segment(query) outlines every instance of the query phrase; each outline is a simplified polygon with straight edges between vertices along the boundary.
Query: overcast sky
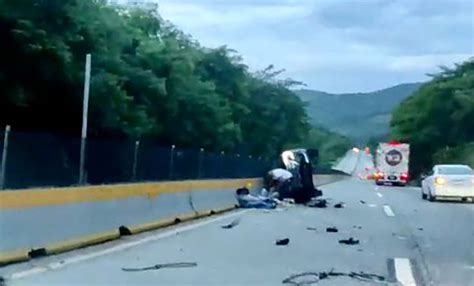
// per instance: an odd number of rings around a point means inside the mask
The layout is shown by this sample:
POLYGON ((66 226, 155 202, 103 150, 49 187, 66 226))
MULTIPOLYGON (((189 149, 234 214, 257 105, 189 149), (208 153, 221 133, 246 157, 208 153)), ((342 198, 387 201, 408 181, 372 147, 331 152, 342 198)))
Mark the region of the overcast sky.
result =
POLYGON ((465 60, 474 54, 474 1, 468 0, 292 0, 158 0, 161 17, 172 22, 185 32, 190 34, 204 46, 215 47, 226 45, 238 51, 252 70, 262 69, 270 64, 286 69, 286 76, 305 82, 309 88, 330 92, 359 92, 376 90, 400 83, 427 80, 426 73, 436 72, 439 65, 448 65, 465 60))

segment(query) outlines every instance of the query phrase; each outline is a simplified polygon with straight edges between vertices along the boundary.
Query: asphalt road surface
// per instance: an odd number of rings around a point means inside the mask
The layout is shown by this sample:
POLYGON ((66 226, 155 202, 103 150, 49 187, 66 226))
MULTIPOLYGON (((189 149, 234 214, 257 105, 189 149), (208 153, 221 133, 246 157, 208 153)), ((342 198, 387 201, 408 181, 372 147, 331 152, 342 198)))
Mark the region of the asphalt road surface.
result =
POLYGON ((328 208, 313 208, 294 206, 270 211, 258 210, 240 210, 174 227, 125 238, 120 240, 56 256, 1 268, 0 274, 7 279, 7 285, 222 285, 474 285, 474 203, 434 202, 422 201, 419 188, 404 187, 376 187, 373 183, 351 179, 323 186, 324 195, 329 201, 328 208), (121 268, 146 267, 160 263, 195 262, 195 267, 153 270, 137 272, 125 272, 121 268), (305 272, 314 273, 294 279, 294 284, 283 284, 284 280, 295 274, 300 274, 305 272), (358 245, 339 244, 339 240, 351 238, 361 241, 358 245), (275 246, 275 240, 289 237, 290 241, 286 246, 275 246), (229 230, 220 227, 239 218, 239 224, 229 230), (326 233, 326 227, 336 227, 339 231, 335 233, 326 233), (344 208, 334 208, 335 203, 344 202, 344 208), (326 276, 331 271, 342 276, 326 276), (363 273, 359 275, 346 276, 352 272, 363 273), (303 284, 311 280, 315 284, 303 284))

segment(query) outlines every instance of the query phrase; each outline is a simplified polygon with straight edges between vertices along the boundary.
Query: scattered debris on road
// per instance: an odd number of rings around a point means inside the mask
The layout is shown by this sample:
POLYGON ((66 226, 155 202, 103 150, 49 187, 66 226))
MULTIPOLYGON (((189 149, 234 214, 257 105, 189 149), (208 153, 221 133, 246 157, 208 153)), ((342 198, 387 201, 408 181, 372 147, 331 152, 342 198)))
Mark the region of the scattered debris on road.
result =
POLYGON ((307 230, 316 231, 318 230, 314 227, 306 227, 307 230))
POLYGON ((0 278, 0 286, 5 286, 6 284, 5 277, 4 279, 1 275, 0 278))
POLYGON ((230 229, 238 225, 240 221, 240 219, 238 218, 234 220, 230 223, 226 225, 221 226, 221 228, 226 229, 230 229))
POLYGON ((335 203, 334 208, 344 208, 344 203, 342 202, 336 204, 335 203))
POLYGON ((359 244, 359 240, 356 240, 351 237, 348 239, 339 240, 340 245, 341 244, 354 245, 359 244))
POLYGON ((354 225, 353 228, 358 229, 362 229, 362 226, 360 226, 354 225))
POLYGON ((363 200, 360 200, 361 205, 362 204, 366 204, 367 203, 363 200))
POLYGON ((152 266, 139 268, 122 268, 123 271, 130 272, 134 272, 152 270, 157 270, 165 268, 185 268, 196 267, 198 263, 192 262, 181 262, 177 263, 173 263, 157 264, 152 266))
POLYGON ((283 238, 285 239, 280 239, 276 240, 275 244, 278 245, 282 246, 283 245, 288 245, 290 241, 290 239, 288 238, 283 238))
POLYGON ((299 274, 293 275, 287 278, 282 281, 283 284, 290 284, 298 286, 303 285, 309 285, 317 283, 322 280, 327 279, 331 277, 347 277, 355 279, 366 282, 386 283, 386 278, 383 276, 375 274, 366 273, 362 271, 360 272, 352 272, 348 273, 342 272, 335 272, 333 269, 328 272, 304 272, 299 274))
POLYGON ((327 206, 327 201, 324 199, 315 199, 306 204, 308 207, 321 208, 326 208, 327 206))
POLYGON ((423 231, 423 228, 419 227, 421 228, 418 228, 418 230, 423 231))
POLYGON ((335 227, 328 227, 327 229, 326 227, 326 232, 338 232, 338 229, 335 227))

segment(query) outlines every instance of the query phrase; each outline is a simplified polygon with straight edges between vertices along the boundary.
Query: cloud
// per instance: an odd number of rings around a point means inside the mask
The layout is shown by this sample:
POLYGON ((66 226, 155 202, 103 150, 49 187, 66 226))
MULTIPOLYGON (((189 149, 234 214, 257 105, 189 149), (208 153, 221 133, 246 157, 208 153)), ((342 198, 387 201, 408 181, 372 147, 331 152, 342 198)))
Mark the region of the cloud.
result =
POLYGON ((237 50, 252 70, 263 68, 270 64, 287 70, 285 75, 305 82, 312 88, 335 92, 348 92, 373 90, 404 82, 427 80, 426 74, 436 72, 439 65, 448 65, 466 59, 474 54, 474 3, 467 0, 364 0, 356 1, 334 0, 262 0, 258 1, 242 0, 159 0, 160 14, 206 46, 214 47, 225 45, 237 50))

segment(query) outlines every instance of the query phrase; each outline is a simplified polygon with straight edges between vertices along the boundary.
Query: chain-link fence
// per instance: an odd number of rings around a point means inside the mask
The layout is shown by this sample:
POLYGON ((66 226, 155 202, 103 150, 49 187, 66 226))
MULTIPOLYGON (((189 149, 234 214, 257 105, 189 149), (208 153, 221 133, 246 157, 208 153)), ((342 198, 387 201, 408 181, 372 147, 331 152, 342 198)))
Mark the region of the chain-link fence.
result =
MULTIPOLYGON (((138 182, 197 179, 260 177, 270 168, 270 163, 260 158, 253 158, 245 154, 210 153, 203 149, 183 149, 176 146, 164 147, 145 140, 137 141, 126 139, 95 139, 88 138, 86 147, 84 172, 86 185, 138 182)), ((70 186, 79 184, 80 148, 81 138, 55 134, 24 132, 11 130, 8 135, 8 140, 4 139, 6 133, 1 130, 0 135, 0 158, 6 158, 5 164, 0 164, 0 176, 3 171, 3 186, 0 180, 0 188, 7 189, 17 189, 37 187, 64 186, 70 186), (4 148, 4 142, 8 142, 7 148, 4 148)))

